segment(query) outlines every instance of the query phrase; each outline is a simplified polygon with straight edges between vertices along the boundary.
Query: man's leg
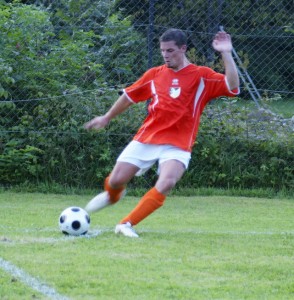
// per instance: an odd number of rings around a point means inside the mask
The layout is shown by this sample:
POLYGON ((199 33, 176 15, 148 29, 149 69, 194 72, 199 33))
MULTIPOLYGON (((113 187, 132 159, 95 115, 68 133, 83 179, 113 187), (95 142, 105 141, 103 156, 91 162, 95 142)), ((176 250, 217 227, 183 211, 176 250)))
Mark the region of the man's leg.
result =
POLYGON ((117 162, 113 170, 109 176, 105 179, 104 186, 105 191, 101 193, 96 196, 86 205, 85 210, 91 213, 98 211, 109 205, 114 204, 120 200, 124 196, 126 184, 131 180, 139 169, 138 167, 132 164, 124 162, 117 162))
POLYGON ((136 225, 156 210, 162 206, 167 195, 180 179, 184 173, 185 167, 182 162, 173 159, 163 162, 160 166, 160 172, 159 177, 154 187, 147 192, 141 199, 135 208, 131 212, 131 213, 121 220, 120 224, 126 223, 130 223, 132 225, 136 225))
POLYGON ((104 185, 104 189, 109 192, 110 198, 110 202, 113 204, 117 202, 120 198, 121 195, 124 191, 128 182, 133 178, 138 171, 139 169, 138 167, 130 163, 126 162, 117 162, 113 170, 110 175, 106 178, 104 185))

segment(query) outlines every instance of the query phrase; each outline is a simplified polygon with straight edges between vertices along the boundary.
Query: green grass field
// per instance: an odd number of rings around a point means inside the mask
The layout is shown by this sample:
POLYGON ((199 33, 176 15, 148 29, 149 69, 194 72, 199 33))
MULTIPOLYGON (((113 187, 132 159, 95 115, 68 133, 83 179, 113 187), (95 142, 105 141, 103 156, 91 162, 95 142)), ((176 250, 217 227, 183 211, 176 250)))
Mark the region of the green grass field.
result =
POLYGON ((116 299, 120 300, 145 299, 270 299, 294 299, 294 201, 290 199, 274 199, 235 197, 169 197, 163 207, 135 228, 141 237, 136 240, 113 234, 114 225, 136 204, 137 198, 127 197, 116 205, 91 216, 91 227, 88 235, 84 237, 66 237, 58 230, 58 217, 62 210, 69 206, 84 206, 90 198, 89 196, 38 194, 2 192, 0 196, 1 209, 0 242, 0 299, 116 299))

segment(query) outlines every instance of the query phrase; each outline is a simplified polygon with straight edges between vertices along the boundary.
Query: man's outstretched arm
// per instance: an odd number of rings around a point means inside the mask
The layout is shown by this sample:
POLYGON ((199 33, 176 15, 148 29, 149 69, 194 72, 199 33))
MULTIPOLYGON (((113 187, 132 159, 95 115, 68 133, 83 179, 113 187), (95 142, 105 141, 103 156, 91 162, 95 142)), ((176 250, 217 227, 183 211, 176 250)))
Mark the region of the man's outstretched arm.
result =
POLYGON ((88 122, 84 124, 84 128, 89 130, 90 129, 99 129, 103 128, 108 125, 109 122, 118 115, 125 111, 129 106, 133 104, 128 98, 125 94, 122 94, 109 110, 107 113, 101 116, 98 116, 94 118, 88 122))
POLYGON ((240 82, 239 79, 237 68, 233 58, 232 53, 233 48, 231 39, 230 35, 223 31, 219 31, 216 35, 213 41, 212 45, 215 50, 221 53, 221 54, 225 69, 225 73, 230 90, 233 90, 239 87, 240 82))

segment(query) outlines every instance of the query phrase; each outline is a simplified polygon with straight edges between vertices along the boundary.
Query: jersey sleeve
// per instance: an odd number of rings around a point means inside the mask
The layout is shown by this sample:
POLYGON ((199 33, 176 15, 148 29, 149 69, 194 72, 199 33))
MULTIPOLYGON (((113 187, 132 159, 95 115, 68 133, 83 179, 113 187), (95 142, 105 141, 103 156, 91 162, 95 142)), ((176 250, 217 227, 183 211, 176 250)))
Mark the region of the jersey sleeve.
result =
POLYGON ((203 68, 204 72, 204 76, 206 86, 211 98, 216 98, 222 96, 228 96, 230 97, 235 96, 239 94, 239 88, 233 89, 235 90, 230 90, 227 80, 226 76, 224 74, 218 73, 211 69, 206 67, 203 68))
POLYGON ((156 69, 154 69, 156 68, 150 69, 143 74, 138 80, 131 85, 124 89, 123 90, 123 91, 129 99, 131 101, 135 103, 145 101, 151 98, 153 93, 152 92, 153 80, 156 69))

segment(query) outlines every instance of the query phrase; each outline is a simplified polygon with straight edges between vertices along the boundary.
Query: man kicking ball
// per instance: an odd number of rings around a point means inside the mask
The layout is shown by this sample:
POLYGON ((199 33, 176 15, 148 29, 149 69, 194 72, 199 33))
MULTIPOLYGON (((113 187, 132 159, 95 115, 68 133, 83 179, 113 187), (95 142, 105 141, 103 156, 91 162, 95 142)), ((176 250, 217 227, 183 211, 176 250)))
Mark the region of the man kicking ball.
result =
POLYGON ((187 40, 185 33, 178 29, 169 29, 160 36, 160 50, 165 64, 148 70, 134 83, 124 89, 122 94, 106 114, 96 117, 84 125, 86 129, 98 129, 103 128, 114 118, 123 112, 130 106, 139 102, 151 99, 148 108, 148 115, 131 142, 126 147, 120 155, 110 175, 104 181, 104 192, 99 194, 90 201, 85 208, 88 212, 92 213, 117 202, 123 197, 128 182, 136 175, 141 175, 158 162, 158 178, 155 184, 140 200, 136 207, 115 226, 115 233, 131 237, 139 237, 133 227, 163 205, 167 195, 181 178, 188 167, 191 156, 191 152, 197 135, 201 115, 207 103, 211 100, 220 96, 236 96, 239 92, 239 79, 237 69, 232 56, 232 44, 230 35, 222 31, 215 35, 212 45, 215 50, 220 52, 225 70, 225 74, 218 73, 207 67, 197 65, 190 63, 186 56, 187 40))

